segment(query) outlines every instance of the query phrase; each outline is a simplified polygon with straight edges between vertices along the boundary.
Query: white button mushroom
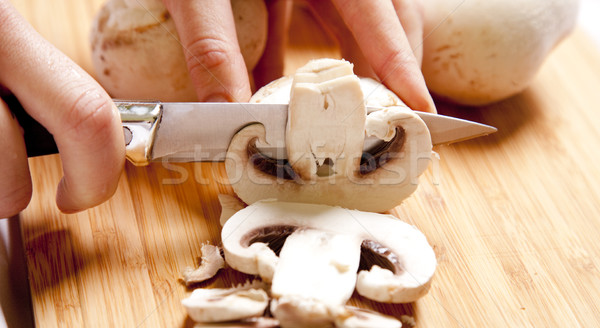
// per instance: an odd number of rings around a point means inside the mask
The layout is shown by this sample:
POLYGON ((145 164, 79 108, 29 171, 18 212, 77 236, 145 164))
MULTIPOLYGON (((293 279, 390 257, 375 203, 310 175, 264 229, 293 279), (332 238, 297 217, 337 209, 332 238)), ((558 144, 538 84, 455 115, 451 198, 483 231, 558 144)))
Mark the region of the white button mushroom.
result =
MULTIPOLYGON (((112 97, 124 99, 148 99, 164 101, 195 101, 197 97, 189 75, 185 58, 173 20, 160 0, 133 1, 129 0, 108 0, 96 15, 91 33, 92 57, 97 79, 112 97)), ((262 55, 266 44, 267 26, 267 10, 263 0, 231 0, 239 46, 249 72, 253 69, 262 55)))
POLYGON ((425 19, 423 72, 429 89, 436 94, 458 103, 470 105, 481 105, 504 99, 521 91, 527 87, 548 54, 575 26, 578 8, 578 0, 509 0, 497 1, 432 0, 423 2, 425 9, 425 19))
POLYGON ((260 90, 252 100, 256 102, 290 102, 286 135, 287 161, 271 159, 260 152, 257 142, 264 139, 265 131, 261 124, 250 125, 238 132, 231 141, 226 160, 226 171, 235 192, 243 201, 249 204, 263 199, 274 198, 284 201, 338 205, 346 208, 377 212, 382 212, 394 207, 416 190, 419 177, 429 165, 432 148, 430 133, 424 122, 389 91, 371 80, 360 81, 352 72, 352 65, 344 60, 322 59, 310 62, 296 73, 293 79, 287 78, 277 81, 260 90), (363 152, 364 137, 373 135, 383 142, 363 152), (380 108, 367 114, 365 100, 372 105, 381 102, 380 108), (368 95, 363 94, 362 87, 369 91, 368 95))

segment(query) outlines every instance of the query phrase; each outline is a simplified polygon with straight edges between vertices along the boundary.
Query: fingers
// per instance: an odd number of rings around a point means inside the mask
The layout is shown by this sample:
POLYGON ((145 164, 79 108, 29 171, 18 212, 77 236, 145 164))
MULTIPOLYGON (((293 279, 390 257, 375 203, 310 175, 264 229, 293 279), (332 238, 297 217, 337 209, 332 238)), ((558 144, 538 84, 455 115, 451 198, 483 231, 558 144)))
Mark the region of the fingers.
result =
POLYGON ((432 99, 428 91, 417 60, 413 53, 391 1, 345 0, 333 0, 334 3, 345 23, 352 32, 359 46, 378 77, 410 107, 415 110, 435 112, 435 107, 432 99))
POLYGON ((348 29, 333 3, 331 1, 311 0, 308 3, 312 13, 322 26, 326 30, 338 41, 342 57, 354 64, 354 72, 359 76, 377 79, 377 76, 371 67, 357 43, 351 31, 348 29))
POLYGON ((185 54, 190 75, 200 101, 231 101, 244 102, 249 100, 251 94, 247 70, 238 44, 230 1, 218 0, 191 0, 187 1, 163 0, 164 4, 174 20, 185 54))
POLYGON ((264 52, 260 60, 253 71, 254 79, 257 89, 283 76, 284 66, 284 53, 287 42, 292 10, 292 1, 270 0, 265 1, 268 12, 268 34, 264 52))
POLYGON ((420 1, 410 0, 393 0, 393 4, 397 15, 403 28, 411 48, 418 62, 420 68, 423 55, 423 42, 424 20, 424 15, 423 8, 420 1))
POLYGON ((25 208, 31 199, 32 189, 31 180, 29 174, 27 156, 24 141, 17 121, 13 118, 11 113, 5 103, 0 98, 0 129, 2 136, 0 139, 0 149, 3 153, 0 157, 0 218, 10 217, 16 214, 25 208))
POLYGON ((60 152, 64 175, 57 190, 57 205, 63 212, 74 212, 97 205, 109 198, 115 191, 124 162, 124 142, 118 111, 105 91, 84 71, 35 32, 13 8, 0 1, 0 58, 0 83, 5 85, 14 93, 31 116, 47 128, 53 135, 60 152))

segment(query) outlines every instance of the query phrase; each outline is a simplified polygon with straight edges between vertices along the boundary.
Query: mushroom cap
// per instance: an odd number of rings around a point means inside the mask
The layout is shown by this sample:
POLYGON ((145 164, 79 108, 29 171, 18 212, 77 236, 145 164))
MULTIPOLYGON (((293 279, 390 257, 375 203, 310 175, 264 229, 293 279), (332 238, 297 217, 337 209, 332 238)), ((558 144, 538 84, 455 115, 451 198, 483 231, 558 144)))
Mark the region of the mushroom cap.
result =
POLYGON ((530 83, 548 54, 574 27, 577 15, 577 0, 535 0, 481 1, 436 0, 423 2, 425 9, 424 55, 422 68, 429 89, 437 95, 457 103, 469 105, 483 105, 506 98, 524 90, 530 83))
POLYGON ((221 233, 226 261, 232 268, 245 273, 260 276, 267 281, 271 281, 273 276, 265 276, 260 268, 264 266, 272 266, 275 273, 277 269, 277 255, 268 245, 268 236, 277 236, 282 239, 299 229, 312 229, 335 234, 357 236, 356 240, 361 243, 361 249, 378 259, 379 266, 373 266, 369 256, 363 256, 364 266, 358 277, 358 292, 365 296, 388 302, 411 302, 424 295, 428 290, 437 265, 433 250, 422 233, 414 227, 390 215, 365 212, 317 204, 305 204, 264 200, 255 203, 236 213, 224 225, 221 233), (370 278, 382 276, 386 279, 378 283, 370 278), (389 287, 387 293, 383 291, 385 286, 389 287), (377 291, 373 293, 368 291, 373 288, 377 291), (265 252, 270 252, 270 256, 265 256, 265 252))
MULTIPOLYGON (((148 99, 164 101, 196 101, 197 96, 189 75, 185 58, 173 20, 160 0, 133 1, 129 0, 108 0, 96 15, 91 32, 92 59, 98 81, 109 93, 112 97, 126 99, 148 99)), ((248 70, 252 70, 262 55, 266 44, 267 26, 267 10, 263 0, 231 0, 240 48, 248 70)))

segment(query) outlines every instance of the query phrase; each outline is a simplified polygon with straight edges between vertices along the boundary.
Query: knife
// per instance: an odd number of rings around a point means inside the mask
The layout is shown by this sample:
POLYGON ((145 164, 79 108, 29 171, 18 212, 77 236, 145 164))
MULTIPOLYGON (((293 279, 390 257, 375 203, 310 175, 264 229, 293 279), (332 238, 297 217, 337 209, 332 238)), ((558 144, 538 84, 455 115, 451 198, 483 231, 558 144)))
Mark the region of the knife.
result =
MULTIPOLYGON (((256 144, 262 153, 273 158, 285 159, 285 135, 288 105, 279 104, 231 103, 173 103, 129 101, 114 100, 121 116, 128 160, 136 165, 145 165, 154 161, 193 162, 198 161, 223 161, 232 137, 242 128, 257 121, 265 126, 266 134, 265 143, 256 144)), ((448 144, 494 133, 498 130, 491 126, 470 121, 441 115, 422 112, 416 112, 429 128, 433 145, 448 144)), ((57 153, 57 149, 51 134, 24 111, 14 96, 4 98, 24 130, 24 137, 29 157, 57 153)), ((382 141, 372 137, 365 140, 365 149, 370 149, 382 141)))

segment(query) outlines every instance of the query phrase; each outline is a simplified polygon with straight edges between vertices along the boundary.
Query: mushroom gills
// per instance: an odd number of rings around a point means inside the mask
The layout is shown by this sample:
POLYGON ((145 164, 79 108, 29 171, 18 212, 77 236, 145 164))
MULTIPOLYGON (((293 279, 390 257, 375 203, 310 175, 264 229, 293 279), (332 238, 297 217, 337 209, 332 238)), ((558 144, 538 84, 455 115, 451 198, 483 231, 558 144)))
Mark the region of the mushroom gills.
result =
MULTIPOLYGON (((359 167, 359 175, 366 175, 385 165, 393 154, 387 152, 397 145, 404 145, 406 135, 403 128, 397 126, 395 136, 389 141, 385 141, 380 139, 376 142, 371 142, 368 148, 364 149, 361 156, 359 167)), ((302 179, 294 170, 288 159, 277 159, 266 155, 260 151, 256 144, 256 140, 248 144, 247 152, 251 162, 256 169, 278 179, 293 180, 301 183, 302 179)), ((320 177, 326 177, 334 174, 333 165, 333 160, 327 157, 322 164, 316 163, 317 169, 316 174, 320 177)))
POLYGON ((395 274, 400 274, 403 270, 401 260, 391 249, 378 242, 371 240, 364 240, 361 245, 361 257, 358 271, 369 270, 376 265, 395 274))
POLYGON ((279 256, 284 244, 289 236, 293 234, 297 229, 297 227, 291 226, 266 226, 255 230, 248 233, 246 237, 243 239, 242 243, 248 246, 258 242, 266 244, 275 254, 275 255, 279 256))

